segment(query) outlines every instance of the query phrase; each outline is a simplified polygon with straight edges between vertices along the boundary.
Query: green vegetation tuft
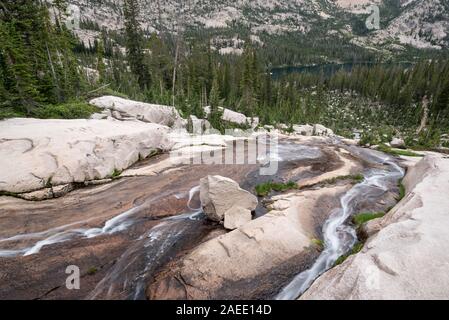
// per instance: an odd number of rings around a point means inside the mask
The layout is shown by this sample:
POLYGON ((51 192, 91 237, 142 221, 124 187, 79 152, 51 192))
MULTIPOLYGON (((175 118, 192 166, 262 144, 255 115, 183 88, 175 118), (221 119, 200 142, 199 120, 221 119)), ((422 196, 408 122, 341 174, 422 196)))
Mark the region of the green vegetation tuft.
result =
POLYGON ((18 110, 16 110, 12 108, 0 108, 0 120, 11 118, 21 118, 26 117, 26 115, 25 113, 18 110))
POLYGON ((396 199, 398 202, 402 200, 406 195, 406 191, 405 187, 402 182, 402 181, 403 180, 399 181, 399 194, 397 198, 396 199))
POLYGON ((66 103, 57 105, 46 105, 35 109, 32 113, 33 116, 38 118, 45 119, 83 119, 88 118, 99 109, 87 103, 81 102, 70 102, 66 103))
POLYGON ((320 239, 313 238, 312 240, 311 238, 311 241, 312 245, 318 249, 318 251, 323 251, 325 246, 324 241, 320 239))
POLYGON ((364 245, 364 243, 363 242, 359 242, 357 243, 356 243, 349 253, 346 254, 339 257, 336 261, 334 265, 334 267, 342 264, 349 257, 358 253, 363 249, 364 245))
POLYGON ((353 216, 352 220, 354 224, 355 224, 357 228, 370 221, 376 219, 384 217, 386 213, 384 212, 378 212, 376 213, 361 213, 354 216, 353 216))
POLYGON ((353 183, 361 183, 364 179, 364 175, 362 174, 357 174, 353 175, 350 175, 334 177, 335 178, 328 179, 322 182, 324 184, 328 184, 332 185, 338 182, 338 181, 351 180, 352 180, 353 183))
POLYGON ((96 274, 98 271, 99 270, 95 267, 92 267, 88 269, 87 274, 91 276, 96 274))
POLYGON ((113 179, 115 179, 119 178, 120 174, 121 176, 122 171, 117 169, 114 169, 114 170, 111 175, 112 180, 113 179))
POLYGON ((255 188, 256 192, 259 197, 263 197, 268 195, 271 191, 281 192, 289 190, 297 189, 299 187, 298 186, 295 182, 291 181, 287 183, 281 183, 269 182, 257 185, 255 188))
POLYGON ((415 153, 415 152, 408 150, 406 150, 394 149, 383 144, 378 146, 377 150, 386 153, 396 156, 400 156, 419 157, 423 157, 423 155, 415 153))

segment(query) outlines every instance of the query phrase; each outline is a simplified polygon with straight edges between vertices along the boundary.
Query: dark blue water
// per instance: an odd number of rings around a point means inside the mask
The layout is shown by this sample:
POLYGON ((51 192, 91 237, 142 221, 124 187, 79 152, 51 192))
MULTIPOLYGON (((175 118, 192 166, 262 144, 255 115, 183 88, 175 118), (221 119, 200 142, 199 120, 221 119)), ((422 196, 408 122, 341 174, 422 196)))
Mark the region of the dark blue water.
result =
POLYGON ((367 62, 349 62, 345 63, 335 63, 321 64, 305 66, 295 66, 275 67, 271 69, 272 77, 275 79, 291 74, 298 73, 303 73, 322 74, 327 77, 331 76, 341 70, 348 72, 351 72, 354 68, 358 67, 395 66, 399 65, 404 67, 408 67, 412 64, 408 63, 397 63, 393 64, 389 63, 367 62))

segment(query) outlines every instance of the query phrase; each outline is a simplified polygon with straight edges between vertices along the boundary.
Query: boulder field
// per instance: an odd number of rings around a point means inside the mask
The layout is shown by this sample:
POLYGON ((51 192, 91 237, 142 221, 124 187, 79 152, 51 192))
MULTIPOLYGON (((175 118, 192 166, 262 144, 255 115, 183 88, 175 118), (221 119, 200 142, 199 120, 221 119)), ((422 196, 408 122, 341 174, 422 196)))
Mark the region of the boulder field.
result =
POLYGON ((330 270, 316 280, 300 299, 354 299, 358 300, 369 299, 447 299, 449 295, 449 278, 448 274, 449 254, 447 247, 449 235, 447 231, 449 224, 449 199, 446 194, 449 187, 449 159, 441 155, 429 155, 423 159, 410 169, 403 181, 407 192, 405 198, 381 220, 373 220, 368 227, 370 236, 361 252, 347 259, 343 264, 330 270))

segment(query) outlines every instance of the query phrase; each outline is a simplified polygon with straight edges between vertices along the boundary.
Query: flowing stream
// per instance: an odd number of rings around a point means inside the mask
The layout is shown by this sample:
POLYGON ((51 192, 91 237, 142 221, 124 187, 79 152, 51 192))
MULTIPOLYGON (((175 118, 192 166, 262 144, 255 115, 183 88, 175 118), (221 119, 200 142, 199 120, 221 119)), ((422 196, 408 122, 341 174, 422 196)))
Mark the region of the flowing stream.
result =
POLYGON ((373 151, 357 148, 351 148, 351 152, 358 155, 363 159, 377 165, 382 165, 383 169, 370 169, 366 172, 364 181, 356 185, 343 196, 340 200, 341 208, 333 212, 323 226, 324 247, 323 251, 311 268, 297 275, 276 297, 277 300, 289 300, 296 299, 305 292, 318 277, 326 271, 333 267, 338 258, 350 251, 357 241, 357 236, 356 231, 348 222, 349 218, 354 214, 357 203, 360 199, 371 197, 379 197, 387 191, 390 185, 395 183, 404 176, 404 170, 394 162, 392 158, 383 154, 373 151))
MULTIPOLYGON (((67 224, 39 232, 18 234, 7 238, 0 239, 0 258, 9 258, 32 255, 47 254, 39 251, 44 247, 77 239, 91 239, 103 236, 110 236, 133 228, 146 218, 146 211, 156 199, 165 199, 174 195, 178 200, 186 199, 186 209, 179 209, 178 214, 161 220, 154 220, 158 223, 149 229, 143 227, 119 255, 115 257, 114 264, 100 279, 87 297, 89 299, 146 299, 145 289, 159 268, 169 263, 171 259, 191 244, 196 243, 210 230, 205 221, 198 198, 200 187, 196 186, 188 192, 177 194, 178 190, 169 189, 156 195, 108 220, 97 227, 85 227, 93 223, 92 218, 67 224)), ((323 226, 325 249, 310 269, 299 274, 277 295, 275 299, 296 299, 310 286, 317 277, 333 266, 338 258, 350 251, 357 241, 357 236, 354 228, 347 221, 354 214, 359 201, 366 198, 380 199, 404 174, 404 170, 395 163, 394 159, 381 153, 356 147, 344 147, 353 155, 371 164, 364 173, 365 177, 364 181, 356 185, 340 198, 341 208, 333 211, 323 226)), ((269 159, 284 163, 295 163, 300 160, 310 161, 319 159, 324 156, 320 146, 302 145, 289 141, 282 141, 275 150, 270 150, 269 159)), ((256 178, 247 187, 253 188, 256 178)), ((267 159, 258 159, 262 162, 267 159)))
POLYGON ((195 195, 199 193, 199 186, 190 189, 187 206, 192 212, 162 219, 160 223, 142 236, 125 251, 112 268, 87 298, 90 299, 116 299, 141 300, 145 299, 145 291, 148 278, 151 277, 156 269, 165 262, 178 242, 184 237, 188 237, 191 233, 196 234, 200 228, 204 218, 201 208, 192 208, 191 203, 195 195))

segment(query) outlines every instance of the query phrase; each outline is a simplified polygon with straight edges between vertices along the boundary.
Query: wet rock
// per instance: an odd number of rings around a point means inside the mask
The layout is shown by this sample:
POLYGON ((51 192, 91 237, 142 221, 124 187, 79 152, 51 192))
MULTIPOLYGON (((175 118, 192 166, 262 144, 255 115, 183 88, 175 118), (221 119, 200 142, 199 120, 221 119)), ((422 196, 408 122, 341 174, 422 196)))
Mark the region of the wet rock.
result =
POLYGON ((239 187, 238 183, 228 178, 220 176, 208 176, 200 180, 200 196, 203 209, 208 218, 213 221, 219 222, 223 220, 226 212, 236 204, 237 204, 242 208, 252 211, 257 207, 258 202, 257 197, 239 187))
POLYGON ((347 188, 343 186, 331 188, 325 188, 287 195, 280 196, 274 201, 283 203, 274 206, 274 210, 259 218, 251 221, 238 229, 204 243, 181 260, 179 269, 153 283, 147 291, 148 297, 158 299, 176 298, 187 299, 259 299, 273 293, 273 286, 279 285, 279 281, 284 281, 303 268, 308 266, 318 253, 310 240, 317 237, 316 233, 317 227, 327 219, 329 212, 339 204, 337 196, 347 188), (181 289, 173 283, 173 279, 182 279, 183 285, 181 289))
POLYGON ((300 299, 354 299, 358 300, 373 299, 377 300, 392 299, 396 300, 421 299, 446 299, 449 295, 449 278, 446 267, 449 263, 449 234, 446 229, 449 224, 449 215, 447 209, 449 205, 449 199, 446 192, 441 191, 449 189, 449 160, 441 156, 427 156, 416 165, 410 169, 403 181, 407 191, 406 197, 379 222, 380 226, 370 226, 371 230, 380 230, 368 240, 363 250, 347 260, 341 265, 332 269, 319 278, 300 299))
POLYGON ((252 215, 251 211, 245 208, 243 208, 239 206, 234 206, 225 212, 224 217, 224 227, 229 230, 234 230, 239 228, 243 226, 252 220, 252 215))
POLYGON ((144 122, 153 123, 176 128, 184 127, 184 122, 178 111, 174 107, 161 105, 151 104, 125 99, 113 96, 102 96, 104 97, 97 98, 90 101, 91 104, 103 109, 108 109, 112 111, 114 117, 121 115, 118 119, 125 118, 130 118, 139 120, 144 122))

